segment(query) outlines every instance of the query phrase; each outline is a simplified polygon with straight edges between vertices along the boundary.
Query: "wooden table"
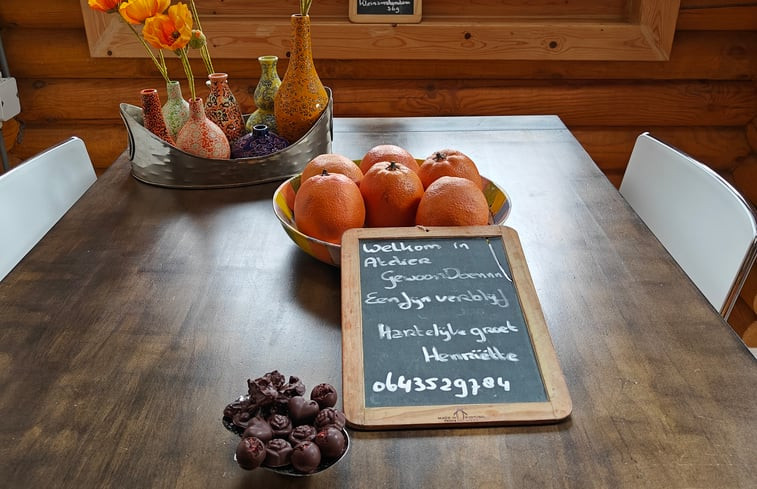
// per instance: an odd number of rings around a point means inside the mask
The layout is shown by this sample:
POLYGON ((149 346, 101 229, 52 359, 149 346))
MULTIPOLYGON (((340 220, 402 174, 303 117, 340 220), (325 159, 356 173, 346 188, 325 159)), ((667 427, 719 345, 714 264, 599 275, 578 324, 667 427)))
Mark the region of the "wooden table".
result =
POLYGON ((557 117, 528 117, 335 120, 333 150, 355 159, 376 143, 395 143, 421 157, 447 145, 470 154, 486 175, 508 191, 514 206, 507 224, 517 229, 574 406, 571 417, 562 423, 538 426, 351 432, 352 446, 342 463, 308 480, 287 478, 262 470, 243 472, 231 458, 238 439, 220 424, 223 407, 246 390, 246 380, 275 369, 301 377, 308 387, 324 381, 340 386, 340 272, 309 257, 291 242, 273 216, 271 198, 277 183, 222 190, 170 190, 143 184, 130 177, 128 161, 123 155, 0 285, 0 486, 11 488, 188 488, 299 487, 322 488, 639 488, 744 488, 757 486, 757 369, 751 354, 656 241, 557 117))

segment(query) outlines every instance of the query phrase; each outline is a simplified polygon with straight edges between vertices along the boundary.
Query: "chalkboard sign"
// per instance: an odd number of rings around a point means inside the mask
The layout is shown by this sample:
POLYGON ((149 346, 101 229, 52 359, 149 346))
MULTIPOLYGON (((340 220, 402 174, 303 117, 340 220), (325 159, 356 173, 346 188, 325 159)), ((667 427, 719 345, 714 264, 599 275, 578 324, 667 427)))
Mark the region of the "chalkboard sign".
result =
POLYGON ((350 0, 350 4, 349 17, 352 22, 359 23, 416 23, 421 21, 421 0, 350 0))
POLYGON ((343 402, 348 421, 354 428, 377 429, 386 427, 520 423, 557 421, 570 415, 571 403, 515 231, 503 226, 457 228, 429 228, 359 229, 348 231, 342 239, 343 402))

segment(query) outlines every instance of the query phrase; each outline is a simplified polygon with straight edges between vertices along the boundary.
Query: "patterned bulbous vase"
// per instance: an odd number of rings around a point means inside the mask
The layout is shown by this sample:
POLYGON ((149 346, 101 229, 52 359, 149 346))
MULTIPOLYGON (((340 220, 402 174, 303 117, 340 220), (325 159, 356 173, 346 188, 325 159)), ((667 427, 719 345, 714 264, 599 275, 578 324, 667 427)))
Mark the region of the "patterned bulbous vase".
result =
POLYGON ((239 106, 235 97, 229 87, 228 80, 228 75, 225 73, 214 73, 209 75, 210 89, 205 105, 205 111, 207 118, 214 122, 224 133, 230 142, 236 139, 246 133, 245 123, 239 106))
POLYGON ((228 139, 220 127, 209 119, 206 115, 202 98, 198 97, 189 102, 190 112, 190 117, 184 125, 177 136, 176 145, 179 149, 199 157, 214 159, 228 159, 230 155, 230 147, 228 139))
POLYGON ((179 81, 170 81, 166 83, 167 96, 167 100, 162 107, 162 111, 166 125, 170 134, 175 140, 184 124, 189 118, 189 103, 183 97, 179 81))
POLYGON ((140 91, 143 114, 143 124, 145 128, 160 138, 172 145, 175 145, 174 139, 170 134, 165 122, 157 89, 144 89, 140 91))
POLYGON ((288 142, 284 139, 270 131, 268 127, 264 124, 254 125, 251 131, 231 143, 231 158, 248 158, 265 156, 278 151, 282 150, 288 146, 288 142))
POLYGON ((292 44, 291 55, 285 76, 275 96, 274 111, 279 135, 292 143, 298 141, 315 123, 328 104, 328 95, 316 71, 312 56, 310 26, 310 19, 308 15, 293 14, 291 18, 292 30, 292 44))
POLYGON ((277 70, 277 66, 278 56, 260 56, 258 59, 261 69, 261 76, 254 92, 254 100, 256 109, 248 118, 246 122, 246 128, 248 132, 252 132, 254 126, 263 124, 267 126, 270 131, 277 133, 278 129, 276 123, 274 111, 274 100, 281 83, 277 70))

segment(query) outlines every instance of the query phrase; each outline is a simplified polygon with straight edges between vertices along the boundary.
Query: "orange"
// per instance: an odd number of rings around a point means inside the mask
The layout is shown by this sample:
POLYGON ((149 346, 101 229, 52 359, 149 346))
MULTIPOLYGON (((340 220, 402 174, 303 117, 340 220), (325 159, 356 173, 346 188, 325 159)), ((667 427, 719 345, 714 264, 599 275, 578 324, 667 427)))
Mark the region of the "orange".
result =
POLYGON ((472 181, 462 177, 442 176, 433 182, 425 191, 417 209, 416 224, 424 226, 452 226, 485 225, 489 223, 490 215, 489 206, 481 188, 472 181))
POLYGON ((453 176, 466 178, 474 182, 481 188, 483 184, 477 167, 473 161, 466 155, 457 150, 449 149, 443 149, 433 153, 424 160, 419 168, 418 173, 425 188, 441 176, 453 176))
POLYGON ((345 156, 338 154, 327 153, 318 155, 306 164, 301 175, 301 182, 315 175, 320 175, 325 170, 329 173, 339 173, 347 176, 359 185, 363 177, 363 173, 355 162, 345 156))
POLYGON ((366 227, 414 226, 416 211, 424 191, 423 186, 417 174, 406 166, 393 162, 380 162, 373 165, 364 176, 360 188, 366 208, 366 227))
POLYGON ((396 145, 388 144, 381 144, 373 147, 364 155, 360 163, 360 168, 364 174, 376 163, 383 161, 392 161, 403 164, 414 172, 418 171, 419 166, 414 157, 405 149, 396 145))
POLYGON ((294 203, 294 213, 295 223, 299 231, 314 238, 340 245, 342 233, 351 228, 363 227, 365 219, 365 208, 360 190, 357 184, 344 174, 324 172, 320 175, 315 175, 303 182, 297 192, 294 203))

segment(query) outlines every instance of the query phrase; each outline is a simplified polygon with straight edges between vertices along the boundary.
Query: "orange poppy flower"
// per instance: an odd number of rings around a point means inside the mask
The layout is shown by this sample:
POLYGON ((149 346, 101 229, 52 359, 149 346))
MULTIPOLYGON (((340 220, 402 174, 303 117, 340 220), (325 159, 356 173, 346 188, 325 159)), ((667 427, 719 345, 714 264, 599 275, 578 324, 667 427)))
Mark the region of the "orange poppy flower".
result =
POLYGON ((113 12, 118 9, 119 4, 124 0, 88 0, 88 4, 90 8, 107 13, 113 12))
POLYGON ((131 24, 143 24, 145 20, 158 14, 163 13, 170 4, 171 0, 126 0, 121 3, 119 7, 119 12, 126 21, 131 24))
POLYGON ((144 39, 157 49, 166 49, 174 51, 184 48, 188 43, 191 37, 192 25, 192 16, 187 6, 181 2, 169 8, 167 14, 160 14, 147 18, 142 33, 144 39))

